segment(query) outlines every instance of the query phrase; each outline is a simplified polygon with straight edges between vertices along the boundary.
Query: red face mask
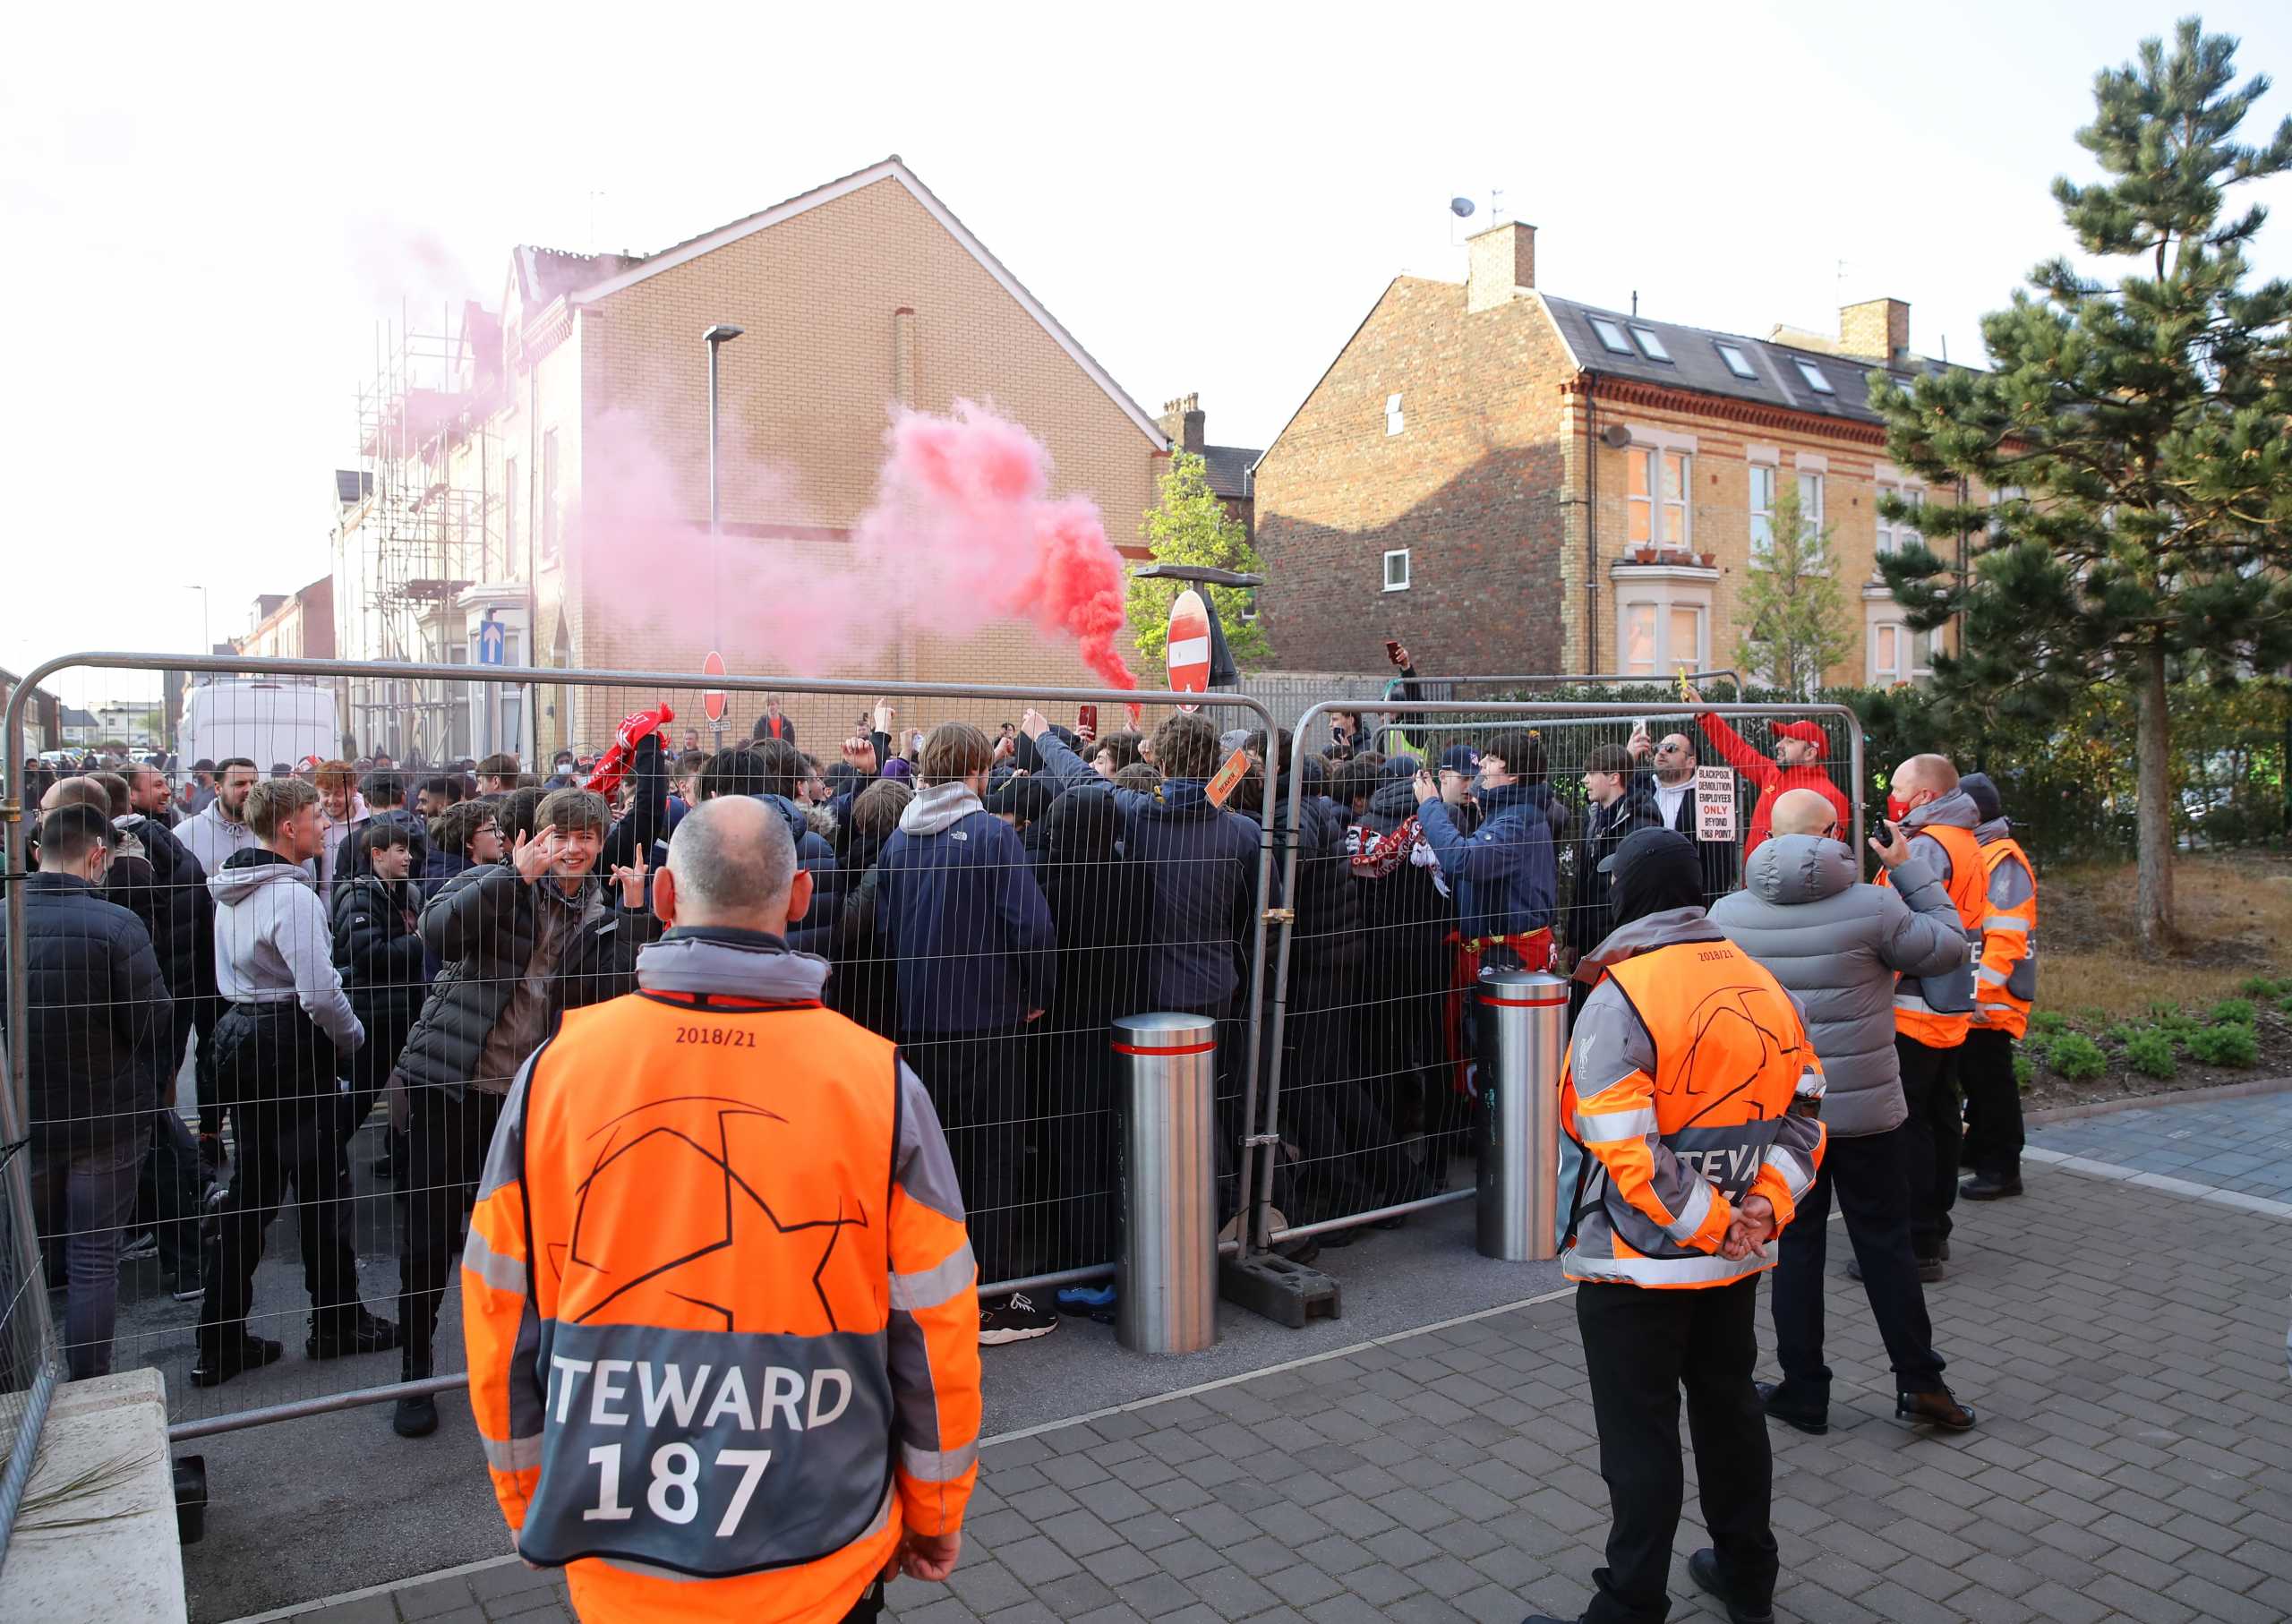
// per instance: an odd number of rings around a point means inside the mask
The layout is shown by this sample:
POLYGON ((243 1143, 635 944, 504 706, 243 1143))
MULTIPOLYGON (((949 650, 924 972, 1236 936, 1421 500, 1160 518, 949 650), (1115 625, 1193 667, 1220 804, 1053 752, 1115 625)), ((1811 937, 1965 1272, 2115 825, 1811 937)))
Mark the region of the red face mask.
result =
POLYGON ((1890 821, 1899 824, 1910 815, 1912 809, 1909 802, 1899 794, 1890 792, 1886 803, 1886 815, 1890 821))

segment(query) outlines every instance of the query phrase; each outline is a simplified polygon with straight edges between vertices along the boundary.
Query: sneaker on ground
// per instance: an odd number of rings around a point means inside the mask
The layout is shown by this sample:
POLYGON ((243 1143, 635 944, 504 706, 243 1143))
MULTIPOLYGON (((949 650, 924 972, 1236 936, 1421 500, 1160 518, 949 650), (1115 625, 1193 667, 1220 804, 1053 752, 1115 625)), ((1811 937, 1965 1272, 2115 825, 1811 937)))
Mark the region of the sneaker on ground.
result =
POLYGON ((122 1262, 156 1257, 158 1253, 158 1242, 155 1231, 146 1231, 124 1242, 118 1255, 122 1262))
POLYGON ((1056 1302, 1061 1311, 1087 1314, 1092 1311, 1112 1308, 1116 1303, 1116 1291, 1111 1283, 1091 1286, 1071 1286, 1060 1289, 1056 1294, 1056 1302))
POLYGON ((1015 1294, 1005 1301, 984 1309, 980 1314, 979 1345, 996 1346, 1040 1338, 1056 1330, 1060 1323, 1056 1315, 1038 1306, 1024 1294, 1015 1294))

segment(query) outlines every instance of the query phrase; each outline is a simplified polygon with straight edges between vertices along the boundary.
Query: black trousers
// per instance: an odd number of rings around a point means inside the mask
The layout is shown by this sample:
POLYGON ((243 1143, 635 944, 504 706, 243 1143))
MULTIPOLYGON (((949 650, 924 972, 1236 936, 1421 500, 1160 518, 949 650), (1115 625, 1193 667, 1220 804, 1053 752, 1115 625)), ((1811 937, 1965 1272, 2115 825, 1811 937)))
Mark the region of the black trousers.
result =
POLYGON ((1920 1260, 1935 1261, 1952 1229, 1951 1209, 1957 1198, 1963 1124, 1958 1082, 1958 1049, 1936 1049, 1898 1034, 1895 1042, 1909 1116, 1901 1130, 1904 1171, 1909 1191, 1911 1239, 1914 1253, 1920 1260))
POLYGON ((2018 1177, 2024 1139, 2022 1103, 2013 1068, 2013 1039, 2002 1029, 1978 1027, 1971 1030, 1959 1054, 1959 1069, 1965 1096, 1965 1155, 1976 1173, 2001 1181, 2018 1177))
POLYGON ((162 1107, 152 1114, 151 1141, 141 1167, 138 1192, 138 1223, 149 1220, 156 1235, 162 1271, 179 1283, 195 1282, 200 1277, 198 1220, 202 1182, 195 1138, 172 1108, 162 1107))
POLYGON ((441 1299, 448 1285, 457 1278, 467 1208, 474 1197, 504 1103, 504 1097, 467 1085, 458 1100, 440 1087, 415 1090, 406 1164, 398 1181, 404 1198, 399 1320, 404 1329, 402 1366, 410 1379, 434 1374, 432 1344, 441 1299))
POLYGON ((941 1120, 963 1201, 981 1284, 1020 1278, 1030 1272, 1043 1237, 1027 1235, 1022 1177, 1027 1119, 1032 1091, 1029 1028, 958 1034, 919 1034, 902 1039, 900 1055, 920 1079, 941 1120))
POLYGON ((1752 1380, 1756 1357, 1756 1276, 1728 1286, 1662 1291, 1613 1284, 1580 1284, 1576 1301, 1612 1519, 1604 1567, 1595 1571, 1595 1594, 1582 1616, 1584 1624, 1660 1624, 1668 1613, 1668 1578, 1685 1487, 1678 1419, 1683 1388, 1706 1526, 1712 1534, 1723 1580, 1741 1602, 1762 1603, 1771 1599, 1780 1565, 1770 1524, 1772 1463, 1766 1421, 1752 1380))
POLYGON ((338 1114, 328 1096, 286 1100, 236 1101, 229 1107, 236 1149, 229 1186, 214 1210, 216 1224, 204 1246, 206 1278, 199 1334, 218 1342, 244 1329, 266 1232, 290 1185, 295 1190, 305 1286, 311 1300, 312 1330, 347 1328, 363 1306, 354 1251, 347 1237, 339 1155, 338 1114))
POLYGON ((1829 1139, 1816 1181, 1798 1204, 1795 1218, 1782 1233, 1771 1306, 1779 1360, 1792 1402, 1816 1406, 1827 1402, 1832 1372, 1824 1361, 1824 1270, 1828 1216, 1834 1192, 1900 1392, 1940 1391, 1944 1363, 1933 1350, 1931 1327, 1911 1248, 1909 1192, 1903 1171, 1903 1125, 1882 1134, 1829 1139))

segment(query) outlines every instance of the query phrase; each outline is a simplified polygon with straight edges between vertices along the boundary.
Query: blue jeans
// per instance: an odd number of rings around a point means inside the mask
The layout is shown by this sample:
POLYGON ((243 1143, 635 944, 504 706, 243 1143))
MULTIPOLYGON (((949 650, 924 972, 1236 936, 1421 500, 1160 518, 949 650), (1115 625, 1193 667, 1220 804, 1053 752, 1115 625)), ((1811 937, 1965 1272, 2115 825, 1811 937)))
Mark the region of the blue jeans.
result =
POLYGON ((35 1156, 30 1175, 35 1218, 50 1279, 60 1261, 67 1272, 64 1338, 70 1378, 75 1380, 107 1374, 110 1372, 116 1316, 118 1254, 123 1230, 134 1213, 139 1174, 149 1136, 138 1133, 49 1156, 35 1156))

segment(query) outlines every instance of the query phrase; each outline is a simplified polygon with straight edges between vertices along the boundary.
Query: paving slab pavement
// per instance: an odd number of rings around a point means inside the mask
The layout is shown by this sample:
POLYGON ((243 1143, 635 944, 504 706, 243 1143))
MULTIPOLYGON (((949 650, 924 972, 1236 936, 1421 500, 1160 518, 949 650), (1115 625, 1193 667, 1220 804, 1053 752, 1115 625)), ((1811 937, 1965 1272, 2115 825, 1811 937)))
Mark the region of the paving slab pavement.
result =
MULTIPOLYGON (((2023 1199, 1960 1210, 1948 1278, 1928 1295, 1950 1381, 1984 1420, 1964 1437, 1935 1437, 1900 1426, 1869 1305, 1831 1256, 1832 1432, 1818 1439, 1775 1427, 1775 1524, 1784 1567, 1777 1617, 1813 1623, 2278 1621, 2292 1616, 2292 1428, 2285 1354, 2292 1231, 2281 1218, 2049 1165, 2031 1166, 2023 1199)), ((1571 1302, 1566 1291, 1540 1301, 1005 1439, 986 1448, 961 1566, 948 1586, 894 1586, 893 1615, 904 1624, 1090 1620, 1090 1624, 1516 1620, 1533 1609, 1572 1617, 1586 1597, 1607 1514, 1571 1302)), ((567 1619, 561 1580, 500 1560, 271 1617, 343 1624, 567 1619)), ((1681 1566, 1673 1581, 1674 1617, 1721 1616, 1689 1583, 1681 1566)), ((1678 1545, 1682 1557, 1702 1541, 1692 1492, 1678 1545)))

